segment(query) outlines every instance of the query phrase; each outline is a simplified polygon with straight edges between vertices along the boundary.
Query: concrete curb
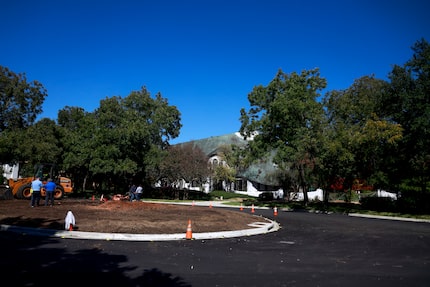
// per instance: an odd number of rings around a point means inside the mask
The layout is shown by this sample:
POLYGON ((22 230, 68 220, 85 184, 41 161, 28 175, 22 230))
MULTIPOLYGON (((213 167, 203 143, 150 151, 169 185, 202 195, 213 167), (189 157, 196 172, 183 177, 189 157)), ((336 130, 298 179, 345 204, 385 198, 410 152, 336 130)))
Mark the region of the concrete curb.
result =
MULTIPOLYGON (((225 204, 228 203, 228 200, 224 201, 206 201, 186 202, 174 202, 156 201, 158 200, 151 201, 145 200, 141 200, 142 202, 149 203, 157 203, 175 205, 184 205, 207 206, 228 208, 235 209, 239 209, 240 207, 241 206, 236 206, 225 204)), ((267 210, 272 208, 268 207, 254 206, 254 209, 267 210)), ((251 210, 251 206, 243 206, 244 211, 245 210, 251 210)))
POLYGON ((411 218, 395 217, 388 216, 372 215, 356 213, 349 213, 348 216, 357 217, 369 218, 376 219, 395 220, 401 221, 416 222, 421 222, 430 223, 430 220, 424 219, 411 218))
MULTIPOLYGON (((161 241, 186 240, 186 233, 166 234, 139 234, 117 233, 100 233, 92 232, 70 231, 63 231, 50 229, 34 228, 22 227, 7 225, 0 225, 0 231, 5 231, 29 235, 61 238, 68 239, 79 239, 100 240, 131 241, 161 241)), ((269 222, 256 222, 248 225, 253 228, 234 231, 207 232, 205 233, 193 233, 192 240, 215 239, 224 238, 241 237, 267 233, 279 230, 280 226, 276 221, 272 221, 265 218, 269 222)))

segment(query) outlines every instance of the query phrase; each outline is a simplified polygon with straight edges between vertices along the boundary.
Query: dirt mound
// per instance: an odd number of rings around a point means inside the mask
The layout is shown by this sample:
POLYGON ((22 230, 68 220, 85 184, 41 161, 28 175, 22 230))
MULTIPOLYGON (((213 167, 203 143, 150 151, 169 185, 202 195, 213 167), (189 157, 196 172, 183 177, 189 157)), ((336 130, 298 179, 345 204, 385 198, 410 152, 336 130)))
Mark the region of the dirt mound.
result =
POLYGON ((264 218, 250 214, 246 211, 232 210, 224 208, 213 208, 198 206, 140 202, 130 202, 125 200, 100 202, 99 200, 83 199, 64 199, 56 201, 54 207, 44 206, 41 200, 41 206, 32 208, 28 200, 0 200, 0 224, 64 230, 64 219, 70 209, 74 215, 76 220, 75 230, 91 232, 123 233, 142 234, 185 233, 187 228, 188 220, 191 220, 193 232, 207 232, 236 230, 249 228, 248 224, 255 222, 265 222, 264 218))

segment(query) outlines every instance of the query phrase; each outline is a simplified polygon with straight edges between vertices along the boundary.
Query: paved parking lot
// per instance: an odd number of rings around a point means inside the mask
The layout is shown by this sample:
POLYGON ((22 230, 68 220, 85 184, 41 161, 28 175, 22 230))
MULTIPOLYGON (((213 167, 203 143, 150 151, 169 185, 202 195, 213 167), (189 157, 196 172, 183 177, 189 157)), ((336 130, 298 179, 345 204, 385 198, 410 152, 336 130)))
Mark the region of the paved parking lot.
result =
POLYGON ((271 210, 256 210, 254 214, 277 220, 281 227, 278 231, 265 234, 225 239, 137 242, 51 238, 4 232, 0 232, 1 249, 0 270, 12 282, 11 286, 48 286, 90 284, 98 286, 358 286, 424 286, 430 286, 430 223, 409 222, 353 217, 336 214, 317 214, 301 212, 279 212, 275 218, 271 210))

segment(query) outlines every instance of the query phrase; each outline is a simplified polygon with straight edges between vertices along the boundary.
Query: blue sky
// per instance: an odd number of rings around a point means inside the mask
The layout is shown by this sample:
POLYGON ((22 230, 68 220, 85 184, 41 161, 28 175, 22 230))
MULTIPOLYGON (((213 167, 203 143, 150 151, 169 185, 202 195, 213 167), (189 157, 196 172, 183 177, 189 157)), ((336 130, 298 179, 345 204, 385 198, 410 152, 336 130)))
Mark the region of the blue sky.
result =
POLYGON ((422 38, 430 42, 430 2, 414 0, 354 1, 228 0, 137 1, 89 0, 60 1, 46 0, 33 1, 15 0, 0 0, 0 18, 2 22, 0 52, 0 65, 7 67, 16 73, 25 73, 28 81, 38 80, 48 91, 41 117, 56 119, 58 111, 66 106, 79 106, 90 112, 99 107, 100 100, 114 96, 125 97, 144 86, 154 96, 158 92, 180 111, 183 125, 180 136, 170 143, 176 143, 236 132, 240 127, 240 108, 249 109, 247 96, 256 85, 268 85, 280 68, 287 73, 318 68, 328 83, 327 90, 347 89, 357 78, 371 74, 385 80, 394 64, 402 65, 412 57, 411 45, 422 38))

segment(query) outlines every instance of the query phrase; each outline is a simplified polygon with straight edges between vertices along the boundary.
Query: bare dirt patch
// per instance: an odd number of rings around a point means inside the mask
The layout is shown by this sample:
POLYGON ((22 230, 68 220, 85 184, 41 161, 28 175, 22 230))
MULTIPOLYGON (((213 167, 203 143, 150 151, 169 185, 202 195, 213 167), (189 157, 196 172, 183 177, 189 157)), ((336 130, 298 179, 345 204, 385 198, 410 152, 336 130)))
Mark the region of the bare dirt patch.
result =
POLYGON ((71 210, 75 217, 76 223, 74 230, 92 232, 147 234, 165 234, 186 232, 188 220, 191 220, 193 233, 237 230, 251 228, 247 225, 254 222, 265 222, 264 218, 251 214, 246 211, 232 210, 221 208, 158 203, 119 201, 100 202, 99 200, 83 199, 64 199, 56 201, 54 207, 42 206, 31 208, 28 200, 0 200, 0 224, 63 230, 66 213, 71 210))

